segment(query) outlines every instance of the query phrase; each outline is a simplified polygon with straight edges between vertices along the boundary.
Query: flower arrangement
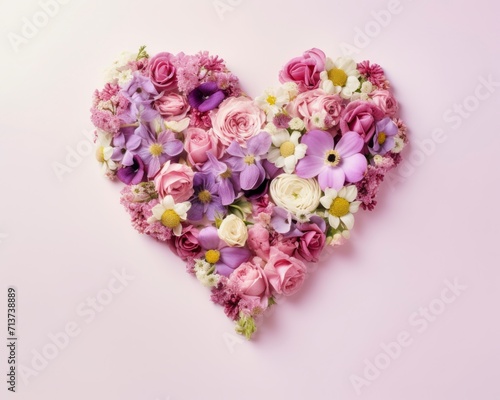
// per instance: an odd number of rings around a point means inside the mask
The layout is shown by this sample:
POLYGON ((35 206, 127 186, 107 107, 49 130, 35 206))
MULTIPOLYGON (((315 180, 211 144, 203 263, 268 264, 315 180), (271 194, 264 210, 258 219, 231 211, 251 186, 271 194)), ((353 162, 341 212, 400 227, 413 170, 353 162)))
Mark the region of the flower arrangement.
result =
POLYGON ((142 46, 137 53, 124 53, 110 68, 104 88, 94 93, 91 119, 96 128, 96 157, 105 175, 124 183, 121 202, 130 215, 134 228, 168 245, 187 264, 187 270, 211 290, 211 301, 222 306, 227 316, 236 322, 236 331, 250 338, 255 331, 258 319, 283 296, 292 295, 300 289, 308 273, 308 263, 317 263, 324 249, 343 244, 349 237, 359 208, 372 210, 376 204, 376 195, 386 173, 401 162, 401 151, 407 142, 406 125, 397 117, 398 106, 381 67, 368 61, 358 63, 344 56, 333 62, 320 49, 312 49, 288 62, 279 74, 280 86, 266 90, 262 96, 252 99, 242 91, 238 78, 230 72, 222 59, 204 52, 195 55, 159 53, 151 57, 142 46))

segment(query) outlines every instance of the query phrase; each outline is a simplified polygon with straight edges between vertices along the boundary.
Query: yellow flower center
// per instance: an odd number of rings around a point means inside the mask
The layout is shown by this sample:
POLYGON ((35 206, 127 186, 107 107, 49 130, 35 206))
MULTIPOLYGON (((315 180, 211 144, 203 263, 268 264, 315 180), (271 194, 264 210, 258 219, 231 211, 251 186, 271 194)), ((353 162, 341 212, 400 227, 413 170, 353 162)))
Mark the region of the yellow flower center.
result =
POLYGON ((339 153, 335 150, 331 150, 326 153, 325 163, 328 165, 332 166, 336 166, 340 163, 341 159, 339 153))
POLYGON ((154 156, 156 157, 160 156, 163 152, 163 147, 161 144, 155 143, 149 147, 149 149, 150 153, 154 156))
POLYGON ((280 147, 280 152, 281 156, 286 157, 293 155, 295 151, 295 145, 290 141, 285 141, 280 147))
POLYGON ((220 257, 220 252, 217 250, 215 250, 211 249, 213 250, 208 250, 205 255, 205 258, 208 263, 213 264, 217 263, 219 261, 220 257))
POLYGON ((181 220, 180 216, 172 209, 169 209, 165 210, 161 217, 161 223, 165 226, 171 229, 175 228, 176 227, 180 224, 181 220))
POLYGON ((205 204, 210 202, 212 197, 210 192, 208 190, 204 190, 200 192, 199 191, 198 198, 201 202, 205 204))
POLYGON ((386 140, 386 136, 385 132, 380 132, 378 135, 378 140, 377 140, 379 145, 380 145, 384 144, 386 140))
POLYGON ((336 68, 334 68, 328 71, 328 78, 332 81, 335 86, 339 86, 343 87, 346 84, 348 76, 347 75, 344 71, 344 70, 336 68))
POLYGON ((250 165, 254 164, 255 160, 255 157, 252 155, 248 155, 244 158, 244 162, 248 165, 250 165))
POLYGON ((232 170, 228 168, 226 171, 221 174, 220 175, 221 178, 226 179, 231 177, 232 175, 232 170))
POLYGON ((104 148, 105 147, 101 146, 96 149, 96 158, 98 162, 103 163, 105 161, 104 154, 104 148))
POLYGON ((329 213, 334 216, 339 217, 345 216, 345 215, 349 213, 349 210, 350 204, 347 200, 343 198, 338 197, 333 200, 333 201, 329 209, 329 213))
POLYGON ((266 100, 269 105, 274 105, 276 104, 276 100, 277 100, 275 96, 271 95, 269 95, 266 100))

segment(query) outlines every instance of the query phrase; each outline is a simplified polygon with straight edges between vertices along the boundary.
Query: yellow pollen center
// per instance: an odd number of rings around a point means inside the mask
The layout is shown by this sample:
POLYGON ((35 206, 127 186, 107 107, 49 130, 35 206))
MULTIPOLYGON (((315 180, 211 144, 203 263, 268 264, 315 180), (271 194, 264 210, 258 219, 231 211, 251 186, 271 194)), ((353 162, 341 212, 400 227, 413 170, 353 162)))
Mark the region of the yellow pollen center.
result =
POLYGON ((98 162, 103 163, 105 161, 104 154, 104 148, 105 147, 101 146, 96 149, 96 158, 98 162))
POLYGON ((276 100, 277 100, 275 96, 271 95, 269 95, 266 100, 269 105, 274 105, 276 104, 276 100))
POLYGON ((293 155, 295 151, 295 145, 290 141, 285 141, 280 147, 280 152, 281 156, 286 157, 293 155))
POLYGON ((201 202, 205 204, 210 202, 212 197, 210 192, 208 190, 204 190, 200 192, 199 191, 198 198, 201 202))
POLYGON ((154 142, 149 148, 150 153, 154 156, 157 157, 161 155, 163 151, 163 147, 161 144, 155 143, 154 142))
POLYGON ((336 68, 334 68, 328 71, 328 78, 332 81, 335 86, 339 86, 343 87, 346 84, 348 76, 347 75, 344 71, 344 70, 336 68))
POLYGON ((219 261, 220 257, 220 252, 217 250, 208 250, 205 255, 205 258, 208 263, 213 264, 217 263, 219 261))
POLYGON ((331 150, 326 153, 325 162, 328 165, 332 166, 336 166, 340 163, 341 159, 340 155, 339 154, 336 150, 331 150))
POLYGON ((244 158, 244 162, 248 165, 250 165, 254 164, 255 160, 255 157, 252 155, 248 155, 244 158))
POLYGON ((165 226, 171 229, 175 228, 176 227, 180 224, 181 220, 180 216, 172 209, 169 209, 165 210, 161 217, 161 223, 165 226))
POLYGON ((386 140, 386 136, 385 132, 380 132, 378 135, 378 140, 377 140, 379 145, 380 145, 384 144, 386 140))
POLYGON ((220 175, 221 178, 226 179, 231 177, 232 176, 232 172, 231 169, 228 168, 226 171, 221 174, 220 175))
POLYGON ((349 210, 350 204, 347 200, 343 198, 338 197, 333 200, 333 201, 329 209, 329 213, 334 216, 339 217, 345 216, 345 215, 349 213, 349 210))

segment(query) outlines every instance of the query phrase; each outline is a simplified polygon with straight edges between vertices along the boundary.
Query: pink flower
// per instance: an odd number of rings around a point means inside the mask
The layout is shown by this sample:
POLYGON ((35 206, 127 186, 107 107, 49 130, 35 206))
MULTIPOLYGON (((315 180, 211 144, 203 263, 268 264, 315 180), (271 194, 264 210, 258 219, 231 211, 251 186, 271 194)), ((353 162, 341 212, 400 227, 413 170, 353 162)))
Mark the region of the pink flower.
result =
POLYGON ((318 88, 320 81, 320 75, 325 69, 325 64, 326 58, 324 52, 318 49, 314 48, 307 51, 300 57, 297 57, 288 62, 280 72, 279 77, 281 83, 283 83, 291 81, 296 83, 300 92, 318 88))
POLYGON ((252 309, 257 304, 261 306, 263 309, 267 308, 269 295, 269 285, 265 274, 260 265, 261 260, 259 258, 255 258, 250 262, 246 262, 240 265, 230 276, 228 284, 234 290, 239 293, 242 299, 249 300, 253 304, 252 309))
POLYGON ((198 167, 208 161, 208 157, 207 153, 211 153, 218 159, 224 154, 224 150, 222 145, 214 134, 210 131, 205 131, 204 129, 196 128, 190 128, 186 130, 186 135, 184 145, 187 155, 188 161, 194 166, 198 167))
POLYGON ((173 163, 167 161, 159 173, 155 176, 154 181, 156 190, 162 199, 163 198, 170 194, 174 199, 176 203, 188 200, 194 194, 193 183, 194 173, 191 168, 183 164, 173 163))
POLYGON ((160 52, 149 60, 150 78, 153 84, 158 91, 159 92, 169 92, 175 90, 177 87, 176 68, 174 64, 177 58, 173 54, 166 52, 160 52))
POLYGON ((374 104, 380 108, 387 116, 393 117, 397 112, 399 107, 397 102, 393 96, 388 90, 381 89, 374 91, 369 95, 374 104))
POLYGON ((276 294, 291 295, 298 291, 304 282, 306 274, 306 267, 303 262, 293 257, 289 257, 285 254, 275 248, 271 248, 270 257, 264 268, 264 272, 268 280, 271 287, 271 291, 276 294))
POLYGON ((342 99, 337 95, 327 95, 320 89, 308 91, 299 94, 292 102, 290 102, 286 109, 290 115, 299 117, 305 121, 306 129, 311 130, 319 127, 312 123, 312 117, 316 114, 322 115, 324 119, 325 128, 329 129, 335 126, 339 123, 342 109, 342 99))
POLYGON ((369 141, 375 132, 376 122, 382 119, 385 115, 383 111, 375 105, 366 101, 359 100, 351 103, 346 107, 341 117, 340 123, 340 127, 343 134, 350 131, 357 132, 363 139, 366 144, 369 141))
POLYGON ((182 234, 179 236, 174 235, 168 243, 171 250, 175 253, 182 259, 185 261, 194 259, 201 251, 201 247, 198 242, 198 238, 199 230, 195 228, 191 225, 188 225, 183 228, 182 234))
POLYGON ((317 224, 311 223, 304 223, 300 225, 299 229, 303 232, 302 236, 298 238, 298 245, 296 251, 296 255, 308 262, 317 262, 322 251, 325 245, 326 239, 326 235, 320 228, 317 224))
POLYGON ((232 142, 236 142, 246 148, 246 142, 252 137, 259 133, 265 122, 265 113, 257 107, 253 101, 246 97, 232 97, 223 101, 217 110, 212 111, 210 115, 214 133, 225 146, 229 146, 232 142))
POLYGON ((169 94, 165 94, 154 102, 155 107, 163 118, 170 121, 180 121, 181 119, 185 118, 190 108, 188 103, 186 97, 176 93, 171 93, 169 94))
POLYGON ((259 224, 257 224, 248 230, 248 234, 247 245, 252 252, 262 259, 266 261, 269 257, 270 249, 270 235, 267 229, 259 224))

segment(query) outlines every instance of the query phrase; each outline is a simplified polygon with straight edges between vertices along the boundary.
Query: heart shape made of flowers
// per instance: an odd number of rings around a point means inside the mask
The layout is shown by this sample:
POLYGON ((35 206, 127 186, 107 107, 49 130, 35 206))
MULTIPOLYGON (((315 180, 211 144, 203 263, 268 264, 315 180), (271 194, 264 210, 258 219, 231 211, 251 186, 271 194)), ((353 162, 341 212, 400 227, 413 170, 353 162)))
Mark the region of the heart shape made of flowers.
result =
POLYGON ((108 71, 105 87, 94 92, 91 119, 96 128, 96 157, 105 175, 125 183, 120 201, 130 215, 134 228, 168 246, 186 263, 188 272, 210 289, 212 302, 223 306, 225 314, 236 323, 236 331, 250 338, 256 330, 257 321, 284 296, 293 295, 301 288, 312 263, 316 263, 326 248, 343 244, 354 225, 354 215, 360 208, 372 210, 379 187, 386 173, 401 162, 401 151, 407 142, 406 126, 398 117, 398 106, 381 67, 368 61, 358 63, 344 56, 332 61, 320 49, 312 49, 289 61, 279 73, 280 85, 253 99, 242 91, 238 78, 230 72, 222 59, 202 51, 195 55, 159 53, 151 58, 142 46, 137 53, 123 53, 108 71))

